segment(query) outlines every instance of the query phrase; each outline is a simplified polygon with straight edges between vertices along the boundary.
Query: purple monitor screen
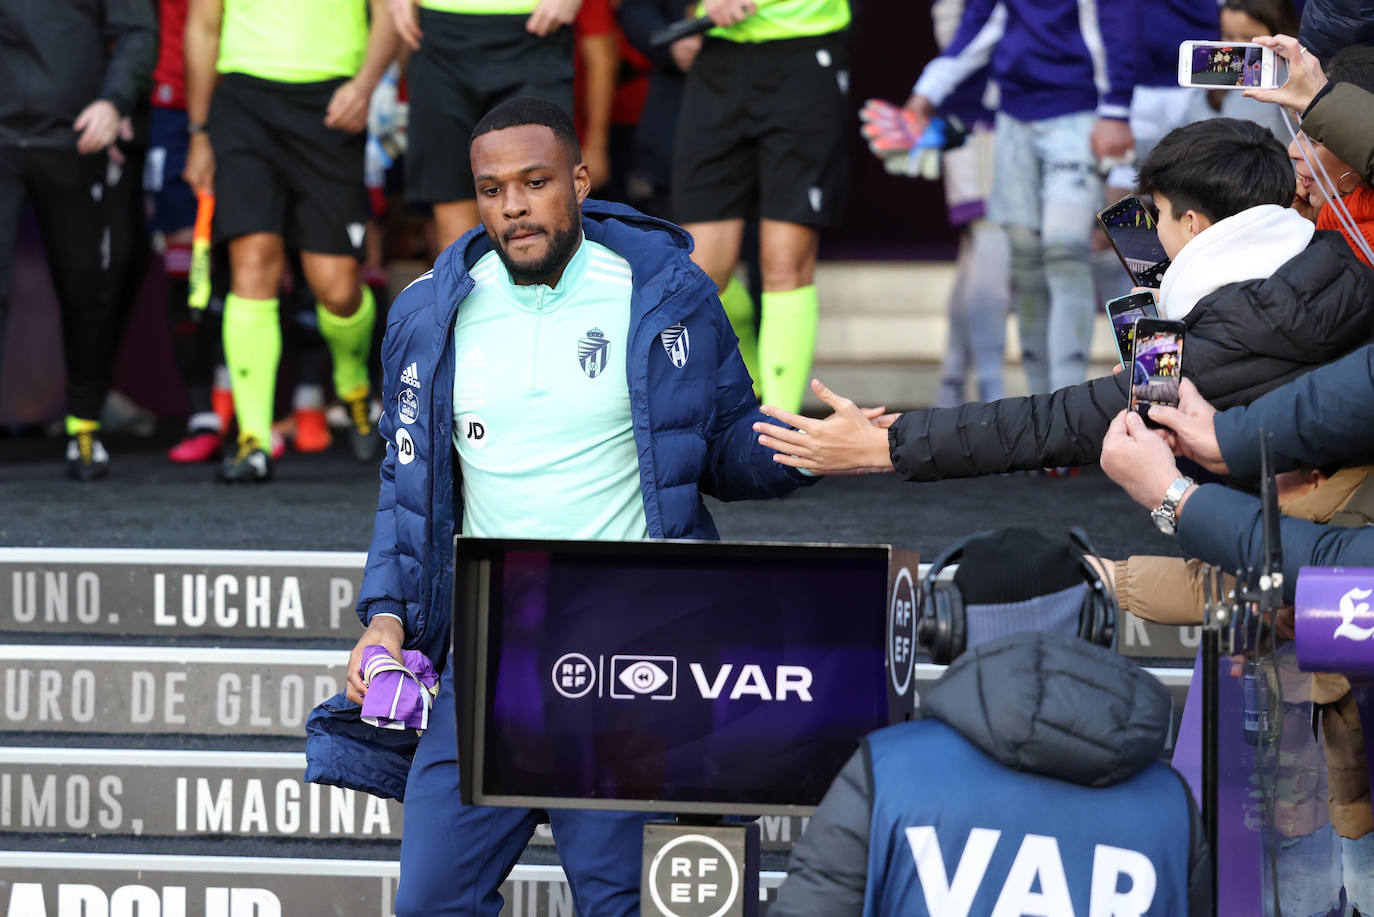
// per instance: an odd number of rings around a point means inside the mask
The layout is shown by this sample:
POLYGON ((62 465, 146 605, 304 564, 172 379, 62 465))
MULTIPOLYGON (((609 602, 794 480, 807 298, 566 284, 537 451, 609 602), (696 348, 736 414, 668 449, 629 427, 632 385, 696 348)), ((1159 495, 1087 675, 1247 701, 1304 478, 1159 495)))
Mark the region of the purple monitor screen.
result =
MULTIPOLYGON (((584 804, 669 811, 775 811, 816 805, 863 735, 888 724, 885 662, 887 549, 743 545, 613 544, 565 550, 518 550, 519 542, 495 542, 511 549, 493 554, 479 604, 486 603, 485 677, 469 701, 480 726, 474 726, 473 791, 478 802, 555 806, 584 804)), ((480 543, 463 539, 458 552, 480 543)))

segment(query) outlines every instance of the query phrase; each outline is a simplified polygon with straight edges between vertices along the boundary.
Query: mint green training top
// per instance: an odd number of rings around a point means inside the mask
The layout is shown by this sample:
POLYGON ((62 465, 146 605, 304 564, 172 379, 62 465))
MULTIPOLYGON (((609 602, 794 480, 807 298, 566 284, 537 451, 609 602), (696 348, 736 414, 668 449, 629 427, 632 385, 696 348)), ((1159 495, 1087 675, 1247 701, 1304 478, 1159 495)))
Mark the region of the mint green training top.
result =
POLYGON ((473 536, 593 540, 637 540, 648 537, 626 372, 632 285, 631 266, 612 250, 583 238, 556 286, 517 286, 494 250, 481 258, 469 272, 476 284, 458 309, 455 328, 454 441, 461 467, 464 508, 461 531, 473 536))

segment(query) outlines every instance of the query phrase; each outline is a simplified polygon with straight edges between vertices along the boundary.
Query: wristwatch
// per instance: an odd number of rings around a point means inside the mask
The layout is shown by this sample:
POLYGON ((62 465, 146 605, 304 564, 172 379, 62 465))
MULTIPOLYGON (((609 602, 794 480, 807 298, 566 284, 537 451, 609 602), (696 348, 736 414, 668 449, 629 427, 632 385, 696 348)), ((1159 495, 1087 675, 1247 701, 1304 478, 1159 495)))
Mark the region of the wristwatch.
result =
POLYGON ((1179 502, 1186 491, 1197 482, 1186 476, 1180 476, 1170 485, 1165 494, 1162 505, 1151 512, 1151 516, 1160 531, 1167 535, 1173 535, 1177 529, 1177 510, 1179 502))
POLYGON ((197 134, 207 133, 207 126, 204 122, 198 123, 191 122, 187 124, 186 132, 188 136, 193 136, 197 134))

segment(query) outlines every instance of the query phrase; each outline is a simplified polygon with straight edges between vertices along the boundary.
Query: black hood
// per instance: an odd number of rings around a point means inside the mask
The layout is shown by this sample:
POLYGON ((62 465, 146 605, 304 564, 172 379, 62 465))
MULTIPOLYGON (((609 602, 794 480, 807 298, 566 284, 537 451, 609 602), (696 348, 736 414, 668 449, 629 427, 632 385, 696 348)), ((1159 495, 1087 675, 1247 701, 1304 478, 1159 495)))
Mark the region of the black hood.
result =
POLYGON ((922 716, 939 719, 1006 767, 1089 786, 1108 786, 1126 780, 1160 757, 1170 725, 1171 698, 1166 688, 1132 661, 1114 652, 1074 638, 1037 633, 1018 633, 983 644, 960 655, 921 702, 922 716))

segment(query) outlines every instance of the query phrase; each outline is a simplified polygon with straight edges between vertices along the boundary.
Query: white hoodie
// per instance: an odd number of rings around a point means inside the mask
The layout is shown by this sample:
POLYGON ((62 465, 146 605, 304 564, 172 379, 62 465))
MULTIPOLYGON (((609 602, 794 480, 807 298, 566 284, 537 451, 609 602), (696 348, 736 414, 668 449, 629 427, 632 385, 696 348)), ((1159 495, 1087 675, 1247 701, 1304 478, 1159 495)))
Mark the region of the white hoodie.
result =
POLYGON ((1161 314, 1166 319, 1181 320, 1194 309, 1199 300, 1223 286, 1243 281, 1267 278, 1280 266, 1306 249, 1315 233, 1315 225, 1294 210, 1270 204, 1253 207, 1212 224, 1185 245, 1165 273, 1159 295, 1161 314))

